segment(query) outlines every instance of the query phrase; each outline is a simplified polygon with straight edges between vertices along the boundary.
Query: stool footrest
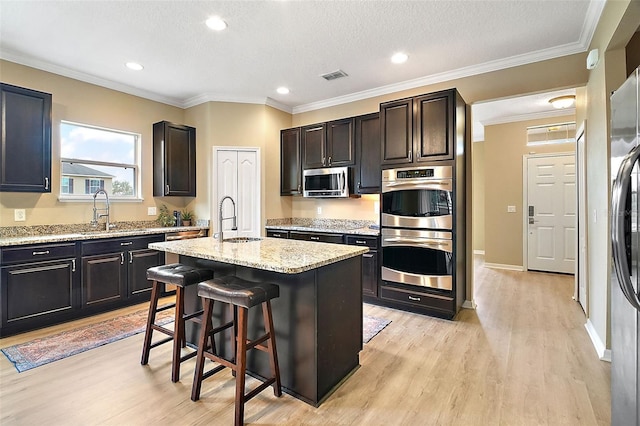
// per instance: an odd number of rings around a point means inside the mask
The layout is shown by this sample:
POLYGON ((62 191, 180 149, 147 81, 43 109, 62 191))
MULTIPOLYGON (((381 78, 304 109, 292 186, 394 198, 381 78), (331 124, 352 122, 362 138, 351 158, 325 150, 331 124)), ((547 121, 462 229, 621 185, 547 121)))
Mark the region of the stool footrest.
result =
POLYGON ((244 394, 244 400, 245 402, 250 400, 251 399, 263 390, 272 385, 275 383, 275 377, 273 377, 263 382, 254 389, 246 394, 245 396, 244 394))
POLYGON ((155 310, 157 314, 157 312, 160 312, 169 309, 173 308, 177 305, 175 303, 171 303, 159 307, 155 310))
POLYGON ((247 350, 252 349, 257 349, 265 351, 269 351, 267 347, 261 344, 270 338, 270 333, 267 333, 261 337, 252 341, 248 339, 246 340, 246 344, 247 350))
POLYGON ((169 336, 174 336, 174 331, 171 330, 160 325, 154 324, 152 324, 151 327, 153 330, 158 331, 165 334, 169 336))
POLYGON ((150 349, 153 348, 154 348, 163 344, 169 342, 173 340, 173 337, 169 337, 164 339, 163 339, 153 343, 150 345, 150 349))
MULTIPOLYGON (((183 315, 183 319, 186 320, 190 320, 194 318, 202 315, 204 311, 203 310, 199 310, 190 314, 187 314, 183 315)), ((194 320, 197 322, 200 322, 198 317, 198 320, 194 320)))
POLYGON ((202 378, 203 380, 214 375, 215 374, 223 370, 223 369, 227 367, 223 365, 219 365, 206 372, 204 372, 202 378))

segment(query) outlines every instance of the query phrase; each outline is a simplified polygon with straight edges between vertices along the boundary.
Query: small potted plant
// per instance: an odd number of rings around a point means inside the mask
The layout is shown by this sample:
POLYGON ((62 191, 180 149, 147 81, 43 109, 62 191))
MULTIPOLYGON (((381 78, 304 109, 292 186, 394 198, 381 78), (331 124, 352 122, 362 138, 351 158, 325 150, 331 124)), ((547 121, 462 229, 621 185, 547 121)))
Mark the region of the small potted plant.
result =
POLYGON ((176 225, 175 222, 175 218, 169 211, 166 205, 163 204, 160 208, 159 210, 159 214, 157 220, 159 224, 163 227, 172 227, 176 225))
POLYGON ((191 226, 194 219, 194 216, 192 211, 184 209, 181 213, 182 225, 185 226, 191 226))

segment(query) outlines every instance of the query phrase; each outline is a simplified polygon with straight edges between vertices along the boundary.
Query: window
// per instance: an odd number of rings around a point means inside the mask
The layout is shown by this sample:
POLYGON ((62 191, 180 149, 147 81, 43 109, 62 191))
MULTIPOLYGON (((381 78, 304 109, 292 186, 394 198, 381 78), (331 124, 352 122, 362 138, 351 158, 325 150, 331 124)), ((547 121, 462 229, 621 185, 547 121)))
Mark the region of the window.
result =
POLYGON ((62 121, 60 126, 61 138, 61 172, 60 199, 91 199, 93 194, 99 189, 104 189, 112 199, 138 199, 142 196, 139 192, 140 183, 139 166, 140 135, 133 133, 62 121))
POLYGON ((68 177, 64 177, 62 178, 61 187, 61 193, 64 194, 72 194, 74 193, 73 184, 74 180, 72 178, 68 177))

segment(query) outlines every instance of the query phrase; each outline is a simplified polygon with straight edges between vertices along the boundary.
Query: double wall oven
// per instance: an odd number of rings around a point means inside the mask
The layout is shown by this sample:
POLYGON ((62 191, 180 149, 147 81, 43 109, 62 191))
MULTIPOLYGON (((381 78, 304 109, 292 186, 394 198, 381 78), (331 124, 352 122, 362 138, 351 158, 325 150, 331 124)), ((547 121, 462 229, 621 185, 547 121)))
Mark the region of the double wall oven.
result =
MULTIPOLYGON (((398 289, 413 289, 418 293, 425 291, 445 295, 453 290, 455 264, 453 232, 454 216, 453 167, 449 165, 438 165, 382 170, 381 231, 382 259, 381 278, 385 284, 401 284, 398 289)), ((409 302, 420 302, 420 296, 408 291, 407 296, 409 302)))

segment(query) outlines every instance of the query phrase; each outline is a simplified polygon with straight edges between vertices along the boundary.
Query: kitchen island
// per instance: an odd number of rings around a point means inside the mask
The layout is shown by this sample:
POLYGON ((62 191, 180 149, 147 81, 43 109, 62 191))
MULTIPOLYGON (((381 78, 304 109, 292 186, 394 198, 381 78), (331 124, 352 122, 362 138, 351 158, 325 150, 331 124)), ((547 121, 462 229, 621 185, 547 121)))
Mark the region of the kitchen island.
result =
MULTIPOLYGON (((359 366, 359 352, 362 348, 362 293, 361 288, 362 254, 367 252, 367 248, 324 243, 266 238, 235 241, 201 238, 188 240, 152 243, 149 248, 180 255, 180 263, 212 269, 215 277, 232 274, 248 280, 272 282, 280 286, 280 297, 272 301, 274 324, 283 391, 316 407, 346 378, 359 366)), ((261 377, 269 377, 269 361, 263 352, 250 351, 248 355, 248 373, 261 377)), ((263 327, 261 315, 252 308, 249 321, 249 338, 258 334, 263 327)), ((201 307, 195 285, 185 290, 187 312, 201 307)), ((224 304, 215 303, 214 324, 228 318, 229 312, 224 304)), ((187 340, 196 343, 198 328, 194 323, 187 331, 187 340)), ((216 342, 223 356, 230 355, 230 346, 216 342)))

